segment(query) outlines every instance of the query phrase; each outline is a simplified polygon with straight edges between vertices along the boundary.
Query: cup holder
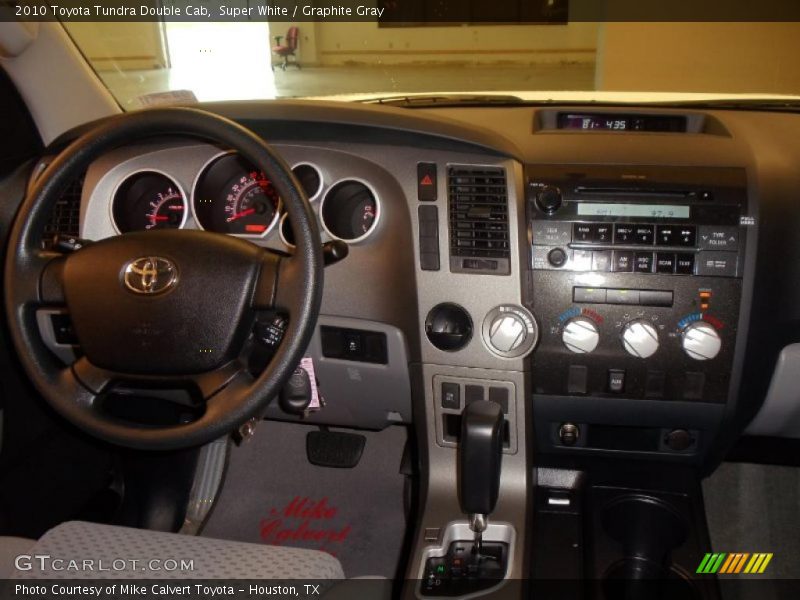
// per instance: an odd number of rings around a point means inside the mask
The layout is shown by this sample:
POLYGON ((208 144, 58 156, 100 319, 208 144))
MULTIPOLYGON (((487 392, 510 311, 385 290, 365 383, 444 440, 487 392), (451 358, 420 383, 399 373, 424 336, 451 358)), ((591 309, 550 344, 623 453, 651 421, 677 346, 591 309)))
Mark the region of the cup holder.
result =
POLYGON ((650 496, 632 494, 623 496, 609 502, 603 510, 602 521, 603 528, 608 535, 622 546, 622 553, 625 558, 637 558, 657 565, 669 565, 671 551, 686 542, 689 530, 686 520, 678 511, 666 502, 650 496))
POLYGON ((625 558, 611 566, 604 574, 602 584, 603 595, 606 600, 698 600, 700 596, 698 589, 685 572, 675 566, 668 566, 640 558, 625 558))

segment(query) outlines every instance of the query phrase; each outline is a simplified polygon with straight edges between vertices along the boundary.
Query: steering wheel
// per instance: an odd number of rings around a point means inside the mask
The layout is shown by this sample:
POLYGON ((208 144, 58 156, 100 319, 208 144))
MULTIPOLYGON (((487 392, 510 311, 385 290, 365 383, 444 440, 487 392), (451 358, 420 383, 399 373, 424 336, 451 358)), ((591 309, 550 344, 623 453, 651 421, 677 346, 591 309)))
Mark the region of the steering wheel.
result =
MULTIPOLYGON (((115 444, 142 449, 174 449, 198 445, 229 433, 262 411, 292 374, 308 346, 319 314, 323 287, 323 260, 319 228, 308 201, 288 165, 261 138, 230 120, 197 109, 171 108, 135 112, 104 121, 69 145, 40 176, 21 206, 9 237, 5 270, 5 304, 11 337, 22 364, 38 391, 63 417, 90 434, 115 444), (292 256, 280 255, 233 236, 202 231, 160 230, 128 233, 94 242, 68 255, 42 249, 42 231, 63 189, 101 154, 135 140, 170 135, 198 137, 236 151, 270 178, 290 216, 296 246, 292 256), (122 385, 136 389, 191 390, 201 416, 188 423, 147 427, 111 416, 101 405, 108 391, 122 385), (288 314, 289 322, 283 340, 267 367, 258 375, 250 375, 243 356, 259 310, 277 310, 288 314), (37 310, 66 306, 83 355, 67 367, 46 348, 37 325, 37 310)), ((124 401, 137 402, 135 395, 124 401)))

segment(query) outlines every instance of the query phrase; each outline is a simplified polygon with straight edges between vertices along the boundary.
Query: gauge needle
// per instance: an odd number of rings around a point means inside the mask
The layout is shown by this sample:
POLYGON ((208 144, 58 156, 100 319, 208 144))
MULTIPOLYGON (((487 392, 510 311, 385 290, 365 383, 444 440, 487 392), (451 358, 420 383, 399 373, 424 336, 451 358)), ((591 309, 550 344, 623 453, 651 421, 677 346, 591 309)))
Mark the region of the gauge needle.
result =
POLYGON ((164 215, 165 216, 159 215, 154 215, 149 218, 153 221, 165 221, 169 220, 169 217, 164 215))
POLYGON ((234 214, 226 220, 229 222, 236 220, 255 213, 256 212, 255 208, 249 208, 234 214))

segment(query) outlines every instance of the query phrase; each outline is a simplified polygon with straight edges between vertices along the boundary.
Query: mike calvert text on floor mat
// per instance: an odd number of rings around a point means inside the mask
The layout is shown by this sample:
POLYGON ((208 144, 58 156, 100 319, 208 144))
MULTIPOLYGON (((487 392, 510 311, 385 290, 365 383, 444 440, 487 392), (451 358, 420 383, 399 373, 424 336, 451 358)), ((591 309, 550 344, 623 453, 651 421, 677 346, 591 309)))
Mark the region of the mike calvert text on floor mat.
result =
POLYGON ((336 555, 337 545, 345 541, 352 531, 352 524, 342 522, 337 518, 339 511, 337 507, 330 504, 327 496, 317 499, 306 496, 295 496, 290 502, 281 507, 272 507, 268 509, 268 516, 260 520, 260 537, 264 543, 276 545, 295 542, 318 543, 317 549, 336 555))

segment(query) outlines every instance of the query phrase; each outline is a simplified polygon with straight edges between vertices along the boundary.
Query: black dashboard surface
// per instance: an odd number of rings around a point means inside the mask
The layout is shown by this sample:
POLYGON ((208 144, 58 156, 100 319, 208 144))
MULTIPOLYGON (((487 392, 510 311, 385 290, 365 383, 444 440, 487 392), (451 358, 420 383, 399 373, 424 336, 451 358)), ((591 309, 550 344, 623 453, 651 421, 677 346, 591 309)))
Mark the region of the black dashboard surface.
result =
MULTIPOLYGON (((778 354, 784 345, 800 341, 800 246, 795 232, 800 231, 800 206, 797 201, 800 177, 800 114, 751 110, 692 110, 642 106, 593 108, 564 106, 457 107, 413 110, 366 105, 308 101, 261 102, 205 104, 200 107, 227 116, 256 131, 269 142, 352 154, 362 161, 376 160, 381 176, 391 178, 394 154, 403 164, 404 175, 414 164, 413 153, 435 152, 446 163, 450 154, 456 162, 509 159, 524 167, 526 176, 548 166, 620 166, 666 168, 732 168, 744 171, 755 224, 748 242, 752 247, 746 273, 751 285, 745 287, 742 298, 747 345, 741 348, 741 372, 734 374, 742 386, 738 401, 727 404, 718 452, 723 452, 757 411, 765 395, 778 354), (624 117, 635 113, 687 119, 689 131, 638 131, 562 129, 542 126, 563 110, 624 117)), ((359 312, 402 327, 413 346, 420 343, 407 315, 389 314, 393 311, 407 311, 414 301, 413 293, 386 310, 364 308, 356 292, 341 285, 336 287, 336 299, 326 293, 338 313, 349 309, 355 317, 359 312)), ((382 250, 383 263, 372 262, 372 285, 381 286, 382 276, 399 284, 391 288, 398 291, 412 284, 410 272, 404 267, 403 283, 393 280, 391 260, 408 265, 412 235, 404 218, 394 224, 407 232, 395 232, 392 248, 382 250)), ((412 346, 410 355, 414 361, 420 355, 412 346)), ((409 207, 415 203, 405 187, 409 207)), ((373 301, 381 302, 381 294, 372 294, 373 301)))

